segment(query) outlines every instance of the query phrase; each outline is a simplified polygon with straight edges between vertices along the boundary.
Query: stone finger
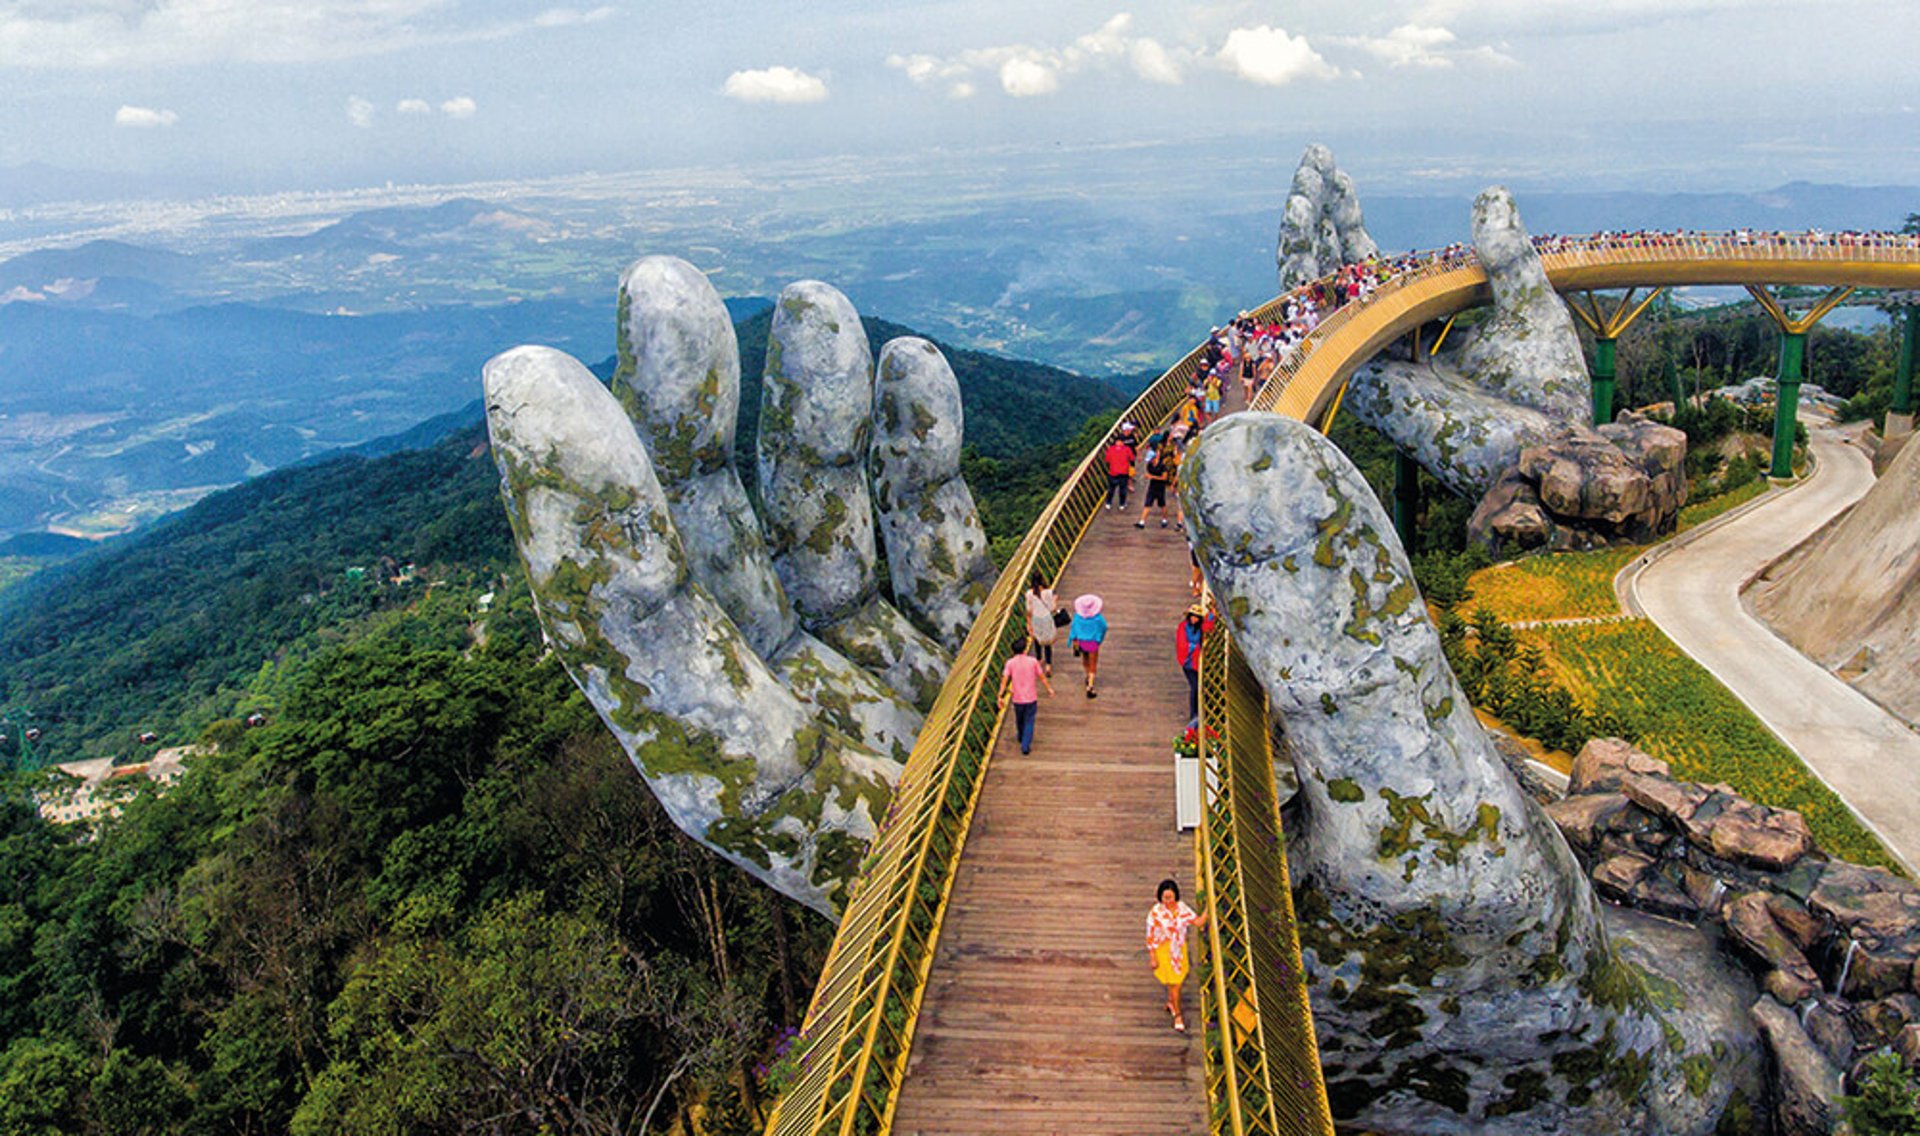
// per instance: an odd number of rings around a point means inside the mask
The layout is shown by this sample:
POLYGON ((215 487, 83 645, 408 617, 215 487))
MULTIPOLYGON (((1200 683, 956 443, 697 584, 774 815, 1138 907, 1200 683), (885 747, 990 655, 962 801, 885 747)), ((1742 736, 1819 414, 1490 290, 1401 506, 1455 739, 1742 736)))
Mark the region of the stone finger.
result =
POLYGON ((943 650, 890 606, 879 600, 874 522, 865 464, 873 410, 871 350, 857 313, 843 294, 819 281, 801 281, 784 289, 775 305, 763 382, 757 462, 767 539, 777 573, 806 629, 875 675, 907 701, 926 709, 947 664, 943 650))
POLYGON ((931 342, 915 337, 902 337, 884 345, 875 371, 871 482, 890 574, 894 604, 951 651, 959 649, 997 577, 977 508, 959 469, 964 420, 958 382, 945 358, 931 342))
POLYGON ((773 568, 772 560, 734 465, 735 432, 740 394, 738 343, 727 310, 706 276, 687 261, 667 256, 649 256, 632 263, 619 280, 618 361, 612 388, 646 444, 667 495, 674 522, 683 539, 693 575, 734 620, 756 651, 765 656, 776 652, 798 629, 797 619, 773 568))

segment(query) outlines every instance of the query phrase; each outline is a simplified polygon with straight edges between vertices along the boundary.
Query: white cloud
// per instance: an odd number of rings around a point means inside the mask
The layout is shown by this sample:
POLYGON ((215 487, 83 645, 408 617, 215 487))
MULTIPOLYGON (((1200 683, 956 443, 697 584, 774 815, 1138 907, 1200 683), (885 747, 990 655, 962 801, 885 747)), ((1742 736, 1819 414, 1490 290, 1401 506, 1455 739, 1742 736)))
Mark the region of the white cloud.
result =
POLYGON ((477 113, 477 104, 473 98, 466 96, 458 96, 444 101, 440 105, 440 110, 449 117, 457 119, 470 119, 477 113))
POLYGON ((1218 60, 1241 78, 1260 85, 1283 86, 1300 79, 1329 79, 1338 77, 1340 72, 1315 51, 1304 36, 1294 36, 1279 28, 1262 25, 1257 27, 1232 29, 1218 53, 1218 60))
POLYGON ((395 112, 403 115, 418 116, 431 115, 433 108, 427 100, 418 98, 404 98, 395 103, 395 112))
POLYGON ((945 57, 925 53, 887 56, 886 65, 900 71, 917 86, 943 87, 951 97, 966 98, 975 93, 977 77, 992 76, 1007 95, 1020 98, 1051 94, 1059 90, 1065 78, 1087 71, 1109 71, 1123 66, 1142 79, 1159 84, 1178 84, 1194 56, 1193 52, 1169 48, 1155 39, 1134 34, 1132 14, 1123 12, 1112 16, 1097 29, 1060 46, 1022 43, 967 49, 945 57))
POLYGON ((788 66, 776 66, 764 69, 737 71, 728 76, 721 91, 726 97, 745 102, 798 104, 820 102, 828 98, 828 88, 822 78, 788 66))
POLYGON ((1157 41, 1150 38, 1142 38, 1132 41, 1129 50, 1129 60, 1136 74, 1147 81, 1174 86, 1182 81, 1182 70, 1172 53, 1157 41))
POLYGON ((533 26, 543 28, 566 27, 599 22, 616 14, 616 9, 610 6, 601 6, 595 8, 584 10, 563 7, 553 8, 542 12, 533 19, 533 26))
POLYGON ((161 128, 174 126, 178 120, 178 115, 171 109, 158 109, 128 105, 122 105, 115 113, 114 122, 117 127, 138 128, 161 128))
POLYGON ((364 57, 427 46, 511 38, 535 30, 598 22, 615 14, 613 7, 549 9, 529 18, 478 18, 466 13, 485 13, 487 5, 457 0, 46 0, 41 3, 0 0, 0 66, 32 69, 174 67, 218 62, 303 63, 364 57))
POLYGON ((366 98, 356 95, 348 98, 346 105, 346 115, 351 125, 362 129, 369 128, 372 124, 375 110, 374 104, 366 98))
POLYGON ((1016 97, 1034 97, 1053 93, 1059 89, 1059 72, 1040 58, 1029 56, 1021 56, 1007 59, 1001 64, 998 75, 1003 90, 1009 95, 1016 97))
POLYGON ((1457 48, 1458 37, 1449 29, 1435 25, 1408 23, 1396 27, 1383 36, 1338 37, 1335 42, 1360 49, 1394 68, 1444 69, 1453 67, 1458 59, 1494 66, 1516 66, 1516 60, 1497 48, 1485 45, 1468 49, 1457 48))
POLYGON ((1499 29, 1494 34, 1547 33, 1557 35, 1618 32, 1632 27, 1686 20, 1726 12, 1750 13, 1756 10, 1803 6, 1796 0, 1425 0, 1414 8, 1413 21, 1425 24, 1499 29))

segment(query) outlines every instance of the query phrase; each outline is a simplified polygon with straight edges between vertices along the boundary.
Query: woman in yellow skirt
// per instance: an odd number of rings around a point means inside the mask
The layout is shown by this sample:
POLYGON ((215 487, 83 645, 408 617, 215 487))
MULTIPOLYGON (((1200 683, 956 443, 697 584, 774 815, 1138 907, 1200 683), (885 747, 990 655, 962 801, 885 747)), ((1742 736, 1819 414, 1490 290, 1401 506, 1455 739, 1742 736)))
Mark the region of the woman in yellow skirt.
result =
POLYGON ((1162 880, 1156 891, 1157 901, 1148 913, 1146 945, 1152 962, 1154 977, 1167 988, 1167 1007, 1173 1019, 1173 1028, 1182 1033, 1186 1031, 1180 1000, 1182 986, 1189 970, 1186 942, 1188 929, 1204 926, 1205 916, 1197 913, 1181 901, 1179 887, 1174 879, 1162 880))

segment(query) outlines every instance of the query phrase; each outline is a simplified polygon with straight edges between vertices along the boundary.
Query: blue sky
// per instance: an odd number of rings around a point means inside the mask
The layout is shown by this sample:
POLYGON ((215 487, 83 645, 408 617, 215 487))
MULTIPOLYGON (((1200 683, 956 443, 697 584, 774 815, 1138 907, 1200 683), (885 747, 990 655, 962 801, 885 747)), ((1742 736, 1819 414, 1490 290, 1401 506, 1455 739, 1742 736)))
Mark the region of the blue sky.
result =
POLYGON ((696 165, 751 167, 756 160, 833 155, 912 162, 919 153, 1216 138, 1223 149, 1296 153, 1303 140, 1326 139, 1368 187, 1405 190, 1453 178, 1674 189, 1759 188, 1798 178, 1859 184, 1920 183, 1920 83, 1910 71, 1920 15, 1914 0, 1387 0, 1377 3, 1136 4, 1017 0, 664 4, 618 0, 311 0, 0 0, 0 164, 141 173, 155 189, 199 192, 493 178, 696 165))

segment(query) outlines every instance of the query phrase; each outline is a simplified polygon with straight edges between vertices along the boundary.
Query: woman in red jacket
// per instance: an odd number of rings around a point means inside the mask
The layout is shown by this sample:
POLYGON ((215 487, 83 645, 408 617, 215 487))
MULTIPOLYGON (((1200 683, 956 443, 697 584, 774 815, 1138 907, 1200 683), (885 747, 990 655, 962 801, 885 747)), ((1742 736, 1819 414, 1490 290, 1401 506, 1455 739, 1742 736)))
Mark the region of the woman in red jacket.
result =
POLYGON ((1213 629, 1214 619, 1201 604, 1196 603, 1190 606, 1176 631, 1176 657, 1189 686, 1189 724, 1197 723, 1198 715, 1198 670, 1201 647, 1205 635, 1213 629))

